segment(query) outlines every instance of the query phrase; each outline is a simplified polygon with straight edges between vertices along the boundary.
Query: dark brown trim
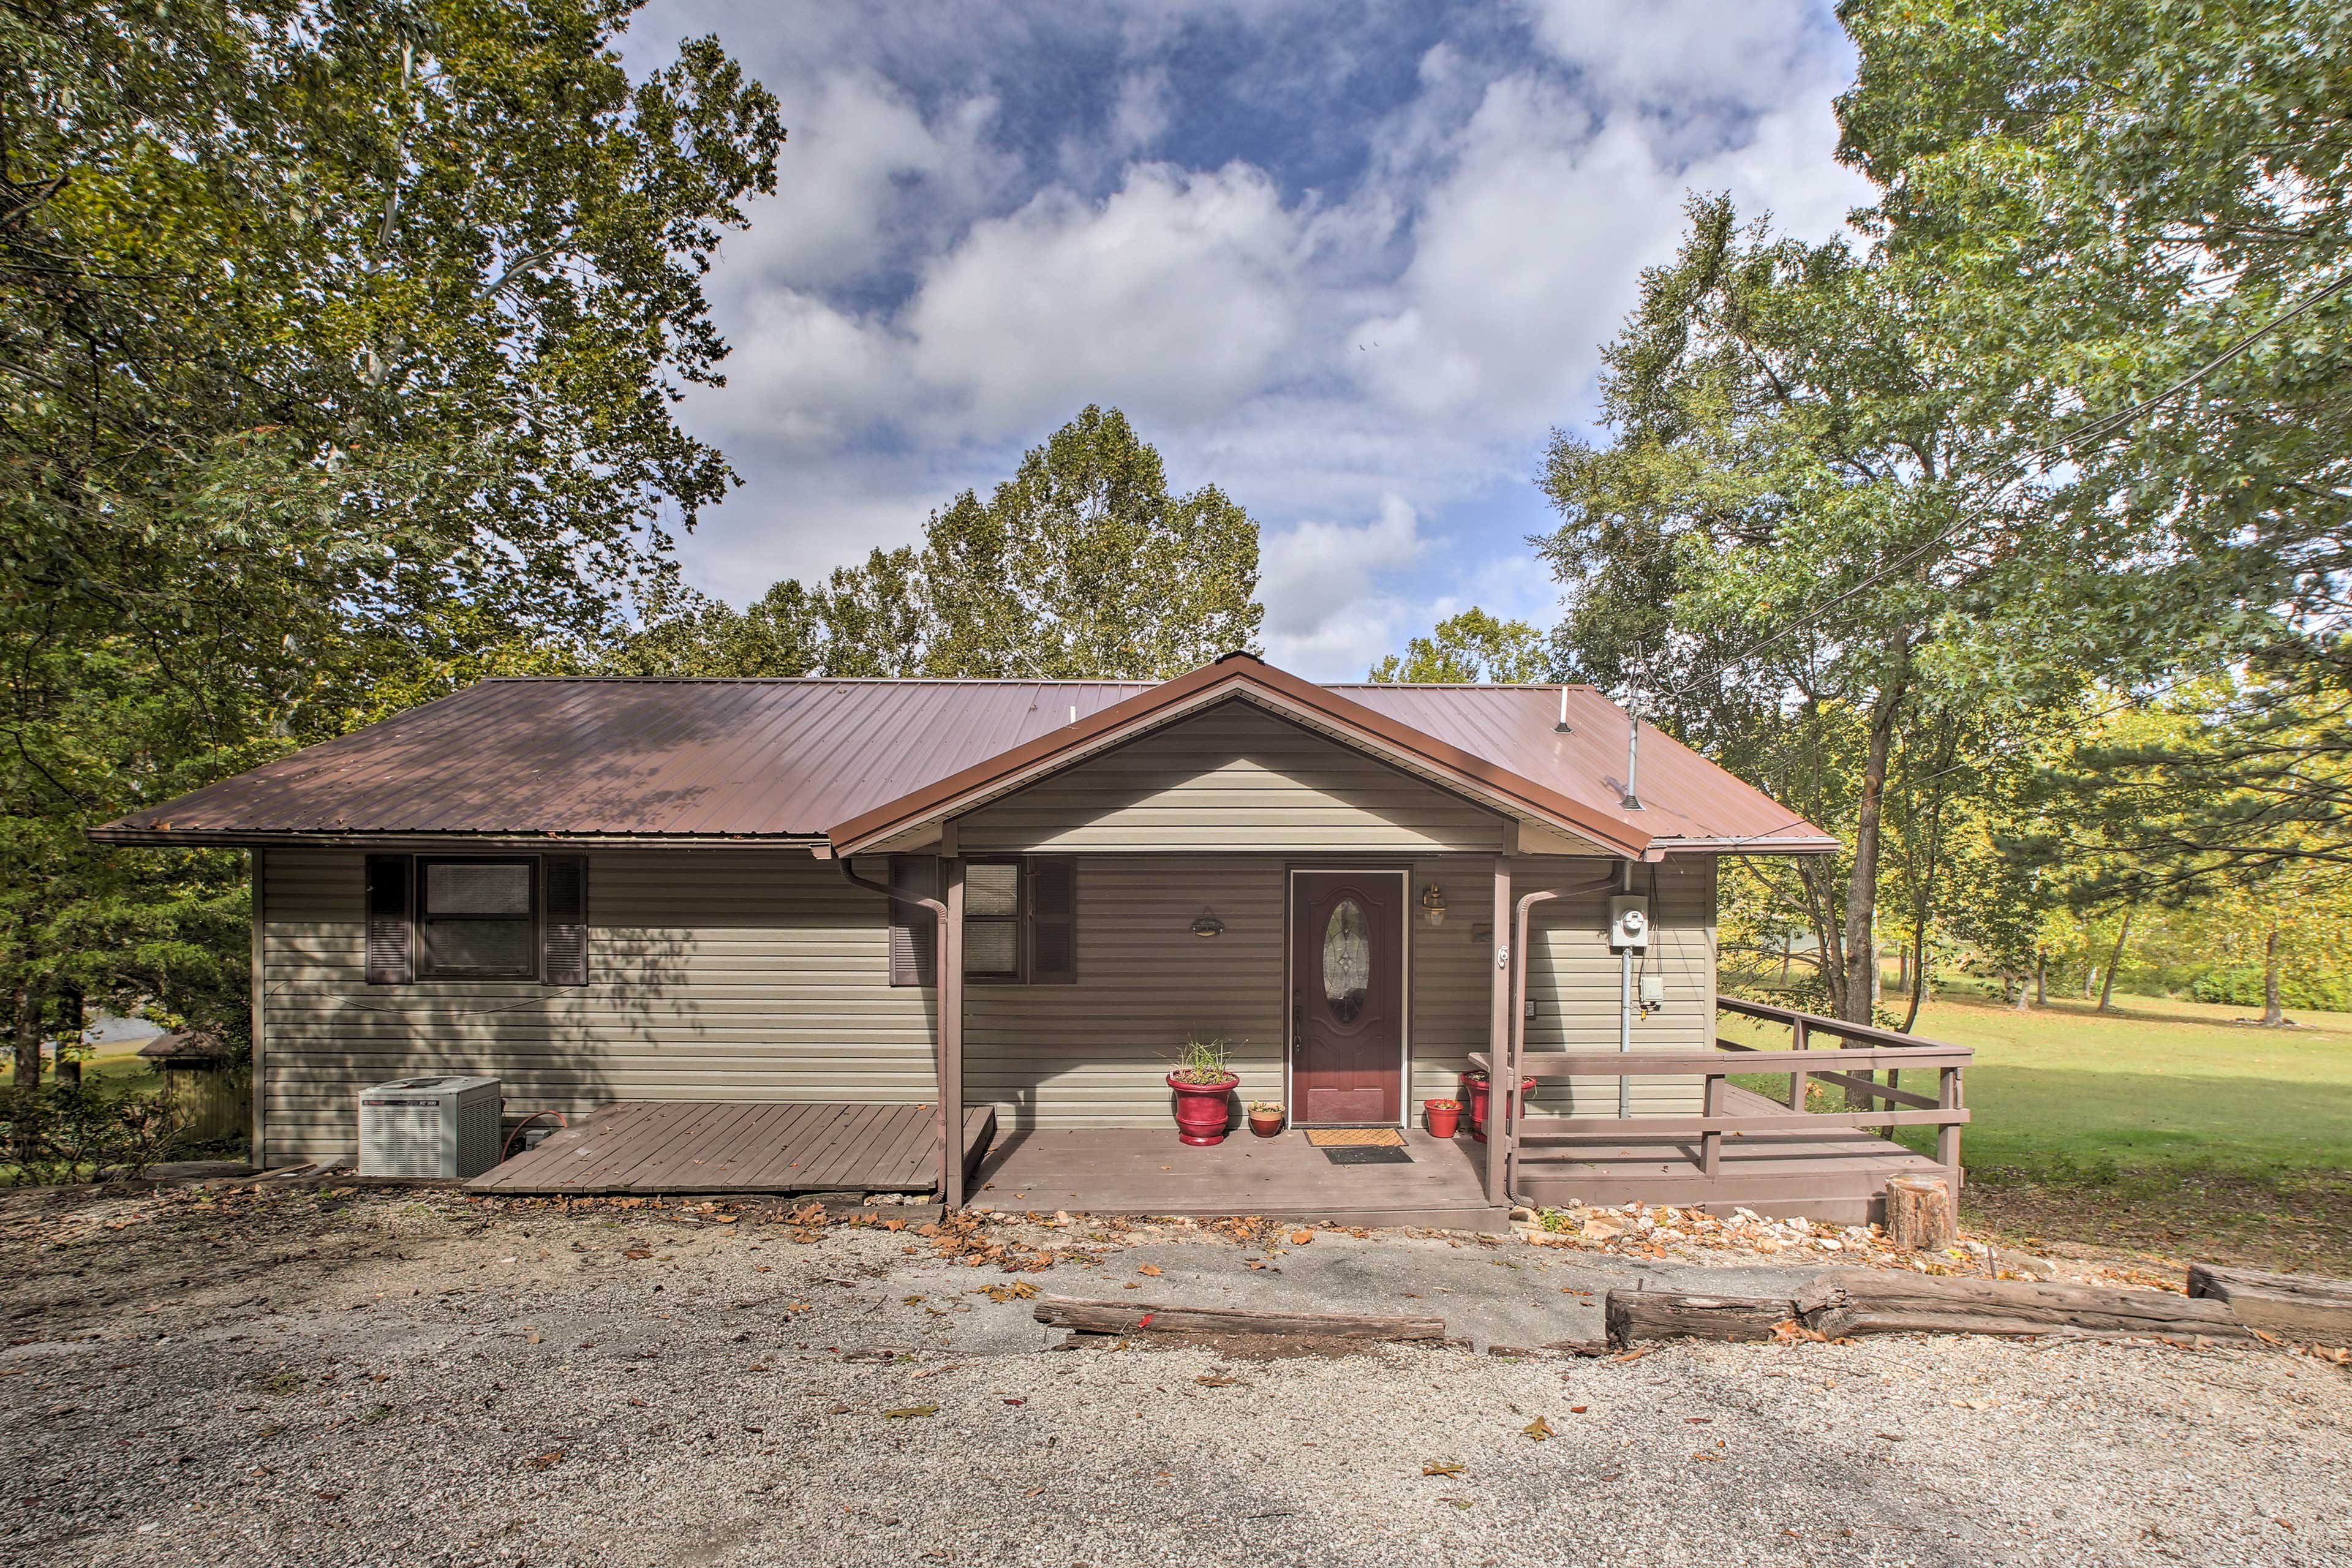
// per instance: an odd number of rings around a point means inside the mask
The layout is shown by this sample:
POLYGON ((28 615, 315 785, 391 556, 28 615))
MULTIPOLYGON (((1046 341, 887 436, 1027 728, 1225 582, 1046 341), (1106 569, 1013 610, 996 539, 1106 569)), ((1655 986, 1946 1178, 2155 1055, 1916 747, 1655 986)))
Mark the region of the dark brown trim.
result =
POLYGON ((828 829, 836 855, 863 849, 975 795, 1019 786, 1027 775, 1115 744, 1122 736, 1206 705, 1223 693, 1253 690, 1304 710, 1355 737, 1386 746, 1620 854, 1638 856, 1652 844, 1651 836, 1525 777, 1245 655, 1234 654, 915 791, 828 829))

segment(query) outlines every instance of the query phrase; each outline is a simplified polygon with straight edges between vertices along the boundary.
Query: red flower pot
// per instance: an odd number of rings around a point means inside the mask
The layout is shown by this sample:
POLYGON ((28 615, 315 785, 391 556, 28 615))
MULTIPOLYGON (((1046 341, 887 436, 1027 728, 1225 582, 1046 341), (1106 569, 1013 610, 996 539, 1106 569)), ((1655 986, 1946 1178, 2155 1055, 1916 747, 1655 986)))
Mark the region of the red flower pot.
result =
POLYGON ((1254 1134, 1262 1138, 1274 1138, 1282 1131, 1285 1119, 1281 1113, 1264 1116, 1254 1113, 1249 1118, 1250 1128, 1254 1134))
POLYGON ((1239 1079, 1231 1074, 1216 1084, 1192 1083, 1171 1074, 1165 1080, 1176 1095, 1175 1112, 1181 1142, 1194 1146, 1210 1146, 1223 1142, 1230 1124, 1230 1097, 1239 1079))
MULTIPOLYGON (((1486 1129, 1490 1109, 1491 1083, 1485 1078, 1469 1079, 1465 1075, 1470 1092, 1468 1101, 1473 1140, 1483 1142, 1486 1141, 1486 1129)), ((1536 1079, 1531 1077, 1522 1078, 1520 1088, 1520 1101, 1536 1089, 1536 1079)))
POLYGON ((1449 1141, 1458 1133, 1461 1106, 1458 1102, 1442 1107, 1437 1100, 1424 1101, 1424 1108, 1427 1130, 1433 1138, 1449 1141))

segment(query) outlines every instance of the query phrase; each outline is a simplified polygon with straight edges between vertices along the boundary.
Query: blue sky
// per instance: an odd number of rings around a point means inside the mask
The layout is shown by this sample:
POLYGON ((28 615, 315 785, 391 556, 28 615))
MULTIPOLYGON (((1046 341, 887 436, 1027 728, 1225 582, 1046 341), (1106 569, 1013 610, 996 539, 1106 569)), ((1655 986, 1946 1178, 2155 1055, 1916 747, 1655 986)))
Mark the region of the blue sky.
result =
POLYGON ((791 138, 750 233, 730 237, 709 289, 732 353, 727 385, 688 398, 686 424, 726 450, 747 482, 680 549, 689 582, 740 605, 782 575, 809 575, 917 537, 931 508, 1007 476, 1017 458, 1090 401, 1120 406, 1163 454, 1177 486, 1217 482, 1261 522, 1268 657, 1311 678, 1349 679, 1437 618, 1474 603, 1549 625, 1558 593, 1524 542, 1549 516, 1531 482, 1549 428, 1589 429, 1600 351, 1632 301, 1640 268, 1672 253, 1685 191, 1724 189, 1798 235, 1827 236, 1868 190, 1835 163, 1832 98, 1851 75, 1849 46, 1818 0, 1524 0, 1512 4, 1055 3, 860 5, 654 0, 631 30, 640 66, 689 35, 714 31, 781 99, 791 138))

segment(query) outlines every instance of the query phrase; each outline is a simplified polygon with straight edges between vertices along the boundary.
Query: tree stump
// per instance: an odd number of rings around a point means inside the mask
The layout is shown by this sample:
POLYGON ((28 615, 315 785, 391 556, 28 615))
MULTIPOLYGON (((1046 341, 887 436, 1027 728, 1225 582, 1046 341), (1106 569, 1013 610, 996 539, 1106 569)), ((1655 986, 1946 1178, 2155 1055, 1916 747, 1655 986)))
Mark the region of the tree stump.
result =
POLYGON ((1940 1250, 1952 1245, 1957 1238, 1952 1203, 1947 1183, 1940 1177, 1901 1175, 1888 1179, 1884 1191, 1885 1227, 1890 1240, 1897 1247, 1918 1251, 1940 1250))

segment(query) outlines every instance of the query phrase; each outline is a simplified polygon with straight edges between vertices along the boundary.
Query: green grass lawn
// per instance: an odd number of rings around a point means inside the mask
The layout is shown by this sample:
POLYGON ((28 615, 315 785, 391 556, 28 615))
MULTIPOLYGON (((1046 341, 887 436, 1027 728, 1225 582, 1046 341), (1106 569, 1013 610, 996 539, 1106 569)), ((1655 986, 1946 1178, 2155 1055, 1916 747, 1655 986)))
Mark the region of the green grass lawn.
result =
MULTIPOLYGON (((2269 1031, 2247 1026, 2243 1008, 2125 995, 2111 1015, 2099 1015, 2090 1003, 2068 1000, 2021 1012, 1989 1001, 1948 997, 1924 1005, 1914 1033, 1974 1049, 1964 1089, 1974 1117, 1963 1138, 1967 1164, 2056 1177, 2121 1169, 2190 1168, 2249 1175, 2352 1169, 2352 1015, 2294 1014, 2302 1028, 2269 1031)), ((1785 1049, 1786 1031, 1726 1016, 1725 1037, 1785 1049)), ((1927 1130, 1906 1130, 1906 1140, 1925 1150, 1933 1144, 1927 1130)))

